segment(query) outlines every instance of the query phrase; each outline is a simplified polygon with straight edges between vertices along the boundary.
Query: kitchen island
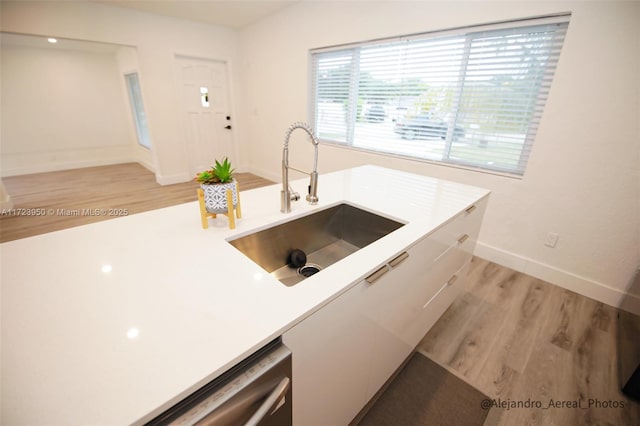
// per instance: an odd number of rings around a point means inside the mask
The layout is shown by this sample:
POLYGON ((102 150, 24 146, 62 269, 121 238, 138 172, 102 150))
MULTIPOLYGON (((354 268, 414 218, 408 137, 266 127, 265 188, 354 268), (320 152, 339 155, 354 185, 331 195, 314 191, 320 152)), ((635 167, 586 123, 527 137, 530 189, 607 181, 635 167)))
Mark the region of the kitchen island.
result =
MULTIPOLYGON (((312 206, 302 201, 293 204, 291 214, 279 213, 280 185, 242 192, 243 216, 233 231, 227 228, 226 218, 219 217, 206 231, 201 228, 197 202, 166 208, 1 244, 1 325, 2 329, 1 384, 1 424, 127 424, 144 422, 213 379, 273 339, 288 332, 357 285, 370 274, 489 195, 488 190, 370 165, 321 175, 318 187, 319 204, 312 206), (286 287, 226 241, 340 203, 345 202, 405 224, 400 228, 292 287, 286 287)), ((293 189, 304 194, 308 181, 304 179, 292 182, 293 189)))

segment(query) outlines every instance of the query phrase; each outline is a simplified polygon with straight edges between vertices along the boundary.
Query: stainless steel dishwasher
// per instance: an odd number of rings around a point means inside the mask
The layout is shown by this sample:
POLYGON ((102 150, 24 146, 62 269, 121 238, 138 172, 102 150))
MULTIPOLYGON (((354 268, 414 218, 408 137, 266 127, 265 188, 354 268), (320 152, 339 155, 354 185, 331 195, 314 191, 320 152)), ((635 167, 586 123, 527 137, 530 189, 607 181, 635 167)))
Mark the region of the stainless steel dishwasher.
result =
POLYGON ((292 396, 291 352, 281 343, 280 339, 276 339, 228 371, 150 421, 146 425, 163 425, 234 426, 238 425, 285 426, 292 424, 292 396))

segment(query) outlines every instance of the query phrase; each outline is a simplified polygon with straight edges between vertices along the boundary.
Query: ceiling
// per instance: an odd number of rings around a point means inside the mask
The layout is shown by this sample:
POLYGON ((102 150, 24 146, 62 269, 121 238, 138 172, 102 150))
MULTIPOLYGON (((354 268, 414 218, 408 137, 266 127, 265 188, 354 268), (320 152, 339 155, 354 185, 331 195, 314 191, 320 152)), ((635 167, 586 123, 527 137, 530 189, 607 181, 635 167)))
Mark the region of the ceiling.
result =
POLYGON ((105 0, 97 2, 113 6, 133 9, 168 16, 235 28, 242 28, 301 0, 201 0, 197 1, 189 0, 154 0, 138 1, 116 0, 105 0))
MULTIPOLYGON (((144 0, 138 1, 116 0, 91 0, 99 3, 163 15, 234 28, 238 29, 253 23, 288 6, 296 3, 301 0, 144 0)), ((42 48, 90 51, 94 52, 113 53, 121 46, 113 44, 58 38, 58 43, 52 45, 48 43, 46 37, 2 32, 0 36, 0 41, 3 46, 24 46, 42 48)))
POLYGON ((84 40, 77 40, 62 38, 57 38, 57 43, 52 44, 47 41, 48 37, 32 35, 0 32, 0 44, 3 48, 7 46, 18 46, 44 49, 69 50, 104 53, 114 53, 124 46, 110 43, 92 42, 84 40))

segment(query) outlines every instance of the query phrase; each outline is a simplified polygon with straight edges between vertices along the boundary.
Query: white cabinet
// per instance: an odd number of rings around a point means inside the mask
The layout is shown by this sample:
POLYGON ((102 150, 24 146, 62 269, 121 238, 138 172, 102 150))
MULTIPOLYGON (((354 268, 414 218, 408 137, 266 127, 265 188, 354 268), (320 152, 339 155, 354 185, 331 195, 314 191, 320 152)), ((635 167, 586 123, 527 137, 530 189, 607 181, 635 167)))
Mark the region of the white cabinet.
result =
POLYGON ((292 352, 293 384, 293 425, 346 425, 367 401, 366 395, 371 358, 373 354, 374 339, 366 293, 369 287, 364 282, 355 286, 284 334, 283 341, 292 352))
POLYGON ((371 361, 367 400, 374 396, 378 390, 409 355, 426 332, 416 319, 420 316, 423 310, 424 301, 422 295, 425 286, 419 284, 424 283, 425 269, 424 255, 428 248, 428 242, 425 238, 404 252, 406 258, 370 286, 367 296, 375 308, 372 309, 372 323, 375 328, 374 341, 374 356, 371 361))
POLYGON ((293 352, 293 425, 305 426, 318 425, 347 425, 399 367, 464 287, 465 278, 487 201, 485 198, 451 218, 448 222, 391 259, 362 281, 284 334, 283 341, 293 352))
POLYGON ((468 265, 471 260, 488 200, 484 198, 456 216, 444 226, 428 236, 427 240, 433 249, 429 257, 425 259, 426 263, 424 267, 427 272, 421 280, 421 287, 422 291, 420 298, 422 309, 417 321, 422 329, 428 331, 465 287, 468 265))

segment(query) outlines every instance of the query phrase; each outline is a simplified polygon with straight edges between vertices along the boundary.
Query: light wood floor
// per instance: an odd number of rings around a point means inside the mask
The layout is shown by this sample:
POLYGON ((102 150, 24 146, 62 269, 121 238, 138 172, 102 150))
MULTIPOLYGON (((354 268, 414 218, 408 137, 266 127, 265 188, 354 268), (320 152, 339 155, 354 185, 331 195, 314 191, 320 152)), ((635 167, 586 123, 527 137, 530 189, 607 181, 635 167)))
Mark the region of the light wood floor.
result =
MULTIPOLYGON (((57 214, 59 209, 75 210, 80 209, 126 209, 129 215, 197 200, 196 190, 198 186, 195 181, 163 186, 156 183, 155 175, 139 164, 135 163, 122 164, 78 169, 3 178, 3 182, 16 208, 25 209, 44 209, 49 212, 43 216, 22 216, 6 215, 0 216, 0 243, 108 219, 113 217, 84 215, 68 216, 57 214)), ((248 173, 235 173, 241 191, 275 183, 248 173)))
POLYGON ((542 403, 542 408, 492 409, 484 425, 640 425, 640 404, 625 397, 619 389, 617 347, 616 343, 617 309, 531 277, 478 258, 474 258, 466 292, 456 299, 419 345, 418 350, 492 398, 524 406, 527 400, 542 403), (580 408, 549 408, 550 400, 581 404, 580 408))

